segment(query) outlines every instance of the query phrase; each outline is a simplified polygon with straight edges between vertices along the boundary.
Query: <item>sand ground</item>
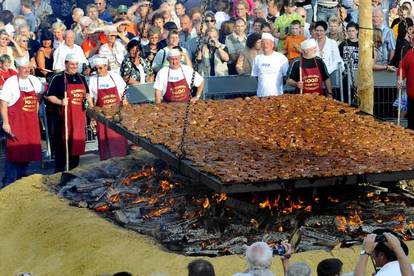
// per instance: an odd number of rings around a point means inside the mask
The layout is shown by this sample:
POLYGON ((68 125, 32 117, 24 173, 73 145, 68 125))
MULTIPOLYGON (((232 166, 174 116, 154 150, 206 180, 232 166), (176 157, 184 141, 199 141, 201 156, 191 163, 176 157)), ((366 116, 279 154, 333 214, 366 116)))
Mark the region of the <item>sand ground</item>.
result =
MULTIPOLYGON (((188 257, 165 251, 150 238, 121 228, 101 218, 89 210, 70 206, 67 201, 48 191, 47 186, 58 182, 60 175, 47 176, 41 175, 32 175, 0 190, 0 276, 14 275, 18 272, 31 272, 34 276, 47 275, 99 275, 121 271, 128 271, 136 275, 150 275, 154 272, 163 272, 170 276, 181 275, 186 275, 186 265, 195 258, 188 257)), ((317 263, 324 258, 339 257, 344 263, 344 271, 352 271, 360 251, 359 246, 347 249, 338 249, 330 252, 316 251, 295 254, 291 257, 292 262, 302 261, 308 263, 315 273, 317 263)), ((215 258, 207 258, 215 265, 216 275, 229 275, 246 269, 245 261, 243 256, 226 256, 215 258)), ((278 275, 282 275, 280 261, 275 258, 271 269, 278 275)), ((414 242, 409 242, 410 250, 414 252, 414 242)))

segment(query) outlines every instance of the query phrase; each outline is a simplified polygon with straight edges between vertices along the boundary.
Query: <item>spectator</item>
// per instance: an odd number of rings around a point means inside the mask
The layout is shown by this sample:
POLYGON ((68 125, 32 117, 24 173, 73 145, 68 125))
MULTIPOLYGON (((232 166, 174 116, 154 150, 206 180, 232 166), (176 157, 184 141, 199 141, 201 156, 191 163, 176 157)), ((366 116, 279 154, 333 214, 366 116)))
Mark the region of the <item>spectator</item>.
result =
MULTIPOLYGON (((164 67, 168 67, 169 62, 167 56, 168 58, 168 52, 172 49, 178 46, 179 48, 179 32, 176 30, 174 30, 169 33, 168 38, 168 45, 161 50, 157 52, 152 65, 154 72, 158 72, 160 69, 164 67)), ((191 61, 185 48, 180 48, 182 53, 180 56, 181 58, 181 62, 186 65, 191 67, 192 65, 191 61)))
POLYGON ((317 3, 317 21, 321 21, 328 22, 330 18, 337 15, 338 6, 339 4, 339 0, 318 0, 317 3))
POLYGON ((255 5, 254 1, 252 0, 235 0, 233 3, 233 16, 245 19, 247 23, 248 17, 248 16, 253 14, 254 5, 255 5), (242 6, 238 5, 242 3, 242 6))
POLYGON ((220 36, 219 40, 221 43, 225 43, 226 37, 232 33, 234 32, 235 24, 236 23, 232 20, 227 20, 229 21, 224 21, 221 25, 220 32, 219 30, 220 36))
POLYGON ((188 264, 188 276, 215 276, 215 273, 213 265, 209 262, 205 260, 201 259, 196 259, 188 264))
POLYGON ((112 23, 112 19, 113 20, 111 15, 107 8, 107 1, 105 0, 95 0, 94 3, 95 4, 99 15, 98 17, 105 22, 112 23))
POLYGON ((323 21, 319 21, 315 23, 315 34, 318 45, 319 51, 318 56, 322 58, 327 68, 329 74, 330 76, 334 71, 338 69, 342 72, 344 68, 343 61, 340 55, 337 43, 333 40, 326 37, 327 23, 323 21))
POLYGON ((9 43, 12 42, 13 46, 14 44, 16 48, 18 47, 20 48, 16 43, 13 38, 6 33, 6 31, 2 30, 0 30, 0 55, 7 55, 10 57, 11 61, 11 63, 10 68, 15 69, 14 63, 14 59, 13 48, 9 46, 9 43))
POLYGON ((228 72, 227 61, 229 60, 229 56, 225 45, 221 44, 218 40, 219 35, 217 30, 213 27, 214 28, 207 29, 206 33, 201 50, 198 54, 197 60, 200 62, 201 71, 203 76, 227 76, 228 72))
POLYGON ((269 245, 263 242, 255 242, 247 248, 246 253, 246 257, 248 265, 248 270, 243 273, 236 273, 232 276, 251 276, 255 275, 272 276, 274 275, 270 269, 272 263, 273 255, 272 249, 269 246, 269 245))
POLYGON ((154 80, 151 67, 140 55, 140 49, 138 41, 133 40, 128 43, 127 48, 127 54, 124 59, 121 65, 120 73, 125 82, 129 85, 134 85, 143 84, 147 82, 151 82, 154 80))
POLYGON ((76 1, 74 0, 50 0, 51 8, 52 6, 53 15, 60 19, 66 27, 70 27, 72 23, 72 19, 71 17, 73 8, 77 7, 76 6, 76 1))
POLYGON ((0 112, 2 119, 2 130, 7 134, 5 169, 4 168, 5 175, 3 179, 1 188, 8 185, 25 176, 29 162, 41 160, 41 154, 40 131, 38 116, 38 98, 40 98, 42 91, 40 81, 35 77, 30 75, 30 61, 25 58, 20 58, 15 60, 18 68, 18 72, 17 76, 12 76, 6 80, 0 93, 0 112))
MULTIPOLYGON (((126 21, 127 23, 127 31, 135 35, 137 35, 136 23, 135 25, 131 20, 133 14, 132 10, 131 13, 132 13, 130 17, 129 13, 130 11, 126 5, 120 5, 117 9, 117 14, 115 18, 116 22, 122 21, 126 21)), ((141 7, 146 7, 146 11, 148 12, 148 6, 145 6, 144 2, 141 2, 143 3, 137 7, 140 7, 139 11, 140 9, 141 11, 141 7)))
POLYGON ((410 39, 413 34, 414 28, 413 20, 410 18, 406 18, 405 20, 405 24, 408 28, 406 32, 400 34, 397 40, 396 45, 396 49, 395 54, 393 58, 390 63, 390 65, 392 65, 396 67, 398 67, 401 60, 405 55, 409 49, 411 49, 410 39))
POLYGON ((358 36, 359 28, 358 24, 351 22, 347 25, 346 29, 348 38, 339 45, 339 51, 340 55, 344 62, 347 66, 350 65, 350 67, 354 70, 358 69, 359 55, 359 45, 358 36))
MULTIPOLYGON (((118 34, 117 36, 117 40, 123 44, 125 47, 129 42, 129 41, 135 37, 133 33, 129 32, 128 33, 127 26, 128 28, 128 23, 127 21, 115 20, 114 23, 118 23, 117 30, 118 34)), ((147 35, 147 31, 145 30, 143 30, 138 33, 140 33, 140 37, 138 37, 138 40, 142 42, 143 42, 146 37, 147 35)))
POLYGON ((97 27, 101 27, 105 25, 105 22, 101 19, 99 18, 99 14, 97 6, 94 4, 88 4, 86 8, 87 12, 87 15, 97 27))
MULTIPOLYGON (((263 24, 262 22, 261 29, 261 33, 268 33, 273 35, 274 31, 272 25, 270 23, 266 22, 264 22, 263 24)), ((277 41, 275 38, 275 42, 277 41)))
POLYGON ((197 34, 196 30, 193 26, 192 22, 189 16, 188 15, 184 15, 180 17, 181 32, 180 33, 180 47, 182 47, 186 49, 189 53, 191 53, 193 48, 195 48, 194 44, 192 40, 193 38, 197 38, 197 34))
POLYGON ((186 9, 183 3, 181 2, 177 2, 175 5, 175 11, 176 15, 180 18, 186 14, 186 9))
POLYGON ((151 20, 151 25, 152 25, 158 28, 160 31, 161 37, 160 35, 160 40, 163 40, 167 38, 168 36, 168 31, 164 29, 164 23, 165 25, 164 19, 162 15, 163 14, 154 14, 154 15, 151 20))
POLYGON ((20 58, 24 58, 29 60, 31 64, 30 68, 33 70, 36 68, 36 64, 34 58, 31 59, 30 56, 28 49, 28 43, 29 39, 27 36, 18 34, 15 37, 16 42, 16 46, 20 46, 18 47, 14 47, 13 52, 15 59, 20 58))
POLYGON ((33 58, 36 53, 40 47, 40 45, 39 41, 37 41, 35 36, 34 33, 30 32, 29 26, 26 24, 22 25, 20 25, 17 30, 17 34, 19 34, 28 37, 28 49, 30 58, 33 58))
POLYGON ((36 71, 36 76, 41 77, 46 77, 48 80, 53 74, 53 54, 54 50, 52 46, 53 36, 52 32, 46 31, 44 32, 43 32, 40 39, 41 43, 41 46, 38 51, 36 57, 37 66, 36 71))
MULTIPOLYGON (((144 22, 149 20, 150 14, 151 13, 150 2, 148 1, 139 1, 139 2, 131 6, 130 6, 129 10, 127 7, 127 17, 130 21, 138 23, 144 22)), ((121 5, 125 8, 127 6, 121 5)))
POLYGON ((267 18, 266 16, 267 21, 271 23, 273 25, 276 19, 276 18, 280 16, 280 12, 282 8, 281 2, 273 0, 266 0, 267 12, 267 18))
POLYGON ((77 67, 80 73, 82 72, 84 67, 89 64, 81 47, 75 44, 74 43, 75 39, 75 35, 73 31, 69 30, 65 32, 65 42, 58 47, 54 52, 53 57, 53 70, 59 72, 65 70, 65 64, 67 63, 66 58, 69 54, 73 54, 76 58, 76 62, 78 63, 77 67))
POLYGON ((53 48, 56 49, 62 44, 64 43, 64 33, 66 29, 66 27, 63 23, 59 22, 55 22, 52 26, 52 31, 54 35, 54 37, 53 48))
POLYGON ((256 33, 260 34, 261 30, 261 27, 263 23, 266 23, 266 20, 262 18, 255 18, 253 22, 252 29, 250 33, 253 34, 251 33, 256 33))
POLYGON ((149 31, 149 42, 146 46, 142 47, 141 55, 147 62, 150 67, 152 67, 152 64, 155 57, 157 53, 161 48, 159 46, 159 38, 160 36, 159 29, 155 27, 151 27, 149 31))
POLYGON ((246 42, 246 47, 241 53, 238 58, 236 65, 236 69, 239 75, 250 75, 251 73, 254 61, 257 55, 261 53, 261 34, 257 33, 253 33, 248 36, 246 42))
POLYGON ((328 38, 332 39, 336 41, 338 45, 344 40, 343 29, 342 25, 339 18, 335 16, 329 19, 329 30, 328 35, 327 33, 328 38))
POLYGON ((91 23, 88 28, 87 31, 86 39, 82 42, 81 47, 86 57, 89 58, 93 56, 98 53, 100 47, 105 44, 107 43, 107 38, 104 33, 100 30, 93 24, 91 23))
POLYGON ((412 265, 410 265, 408 258, 408 248, 404 242, 398 238, 395 232, 384 229, 376 229, 373 233, 366 236, 363 243, 362 250, 355 269, 354 275, 357 276, 367 275, 366 268, 369 257, 372 257, 375 267, 375 275, 378 276, 392 275, 393 276, 410 275, 410 276, 414 275, 412 265), (376 236, 382 236, 385 241, 376 241, 376 236), (377 268, 381 268, 378 271, 377 268))
POLYGON ((291 65, 288 76, 287 84, 296 88, 296 93, 311 94, 325 95, 332 98, 332 88, 327 69, 324 62, 321 58, 316 56, 317 50, 317 44, 314 39, 310 39, 301 43, 301 49, 303 52, 303 57, 300 57, 294 60, 291 65), (323 83, 325 84, 326 92, 323 89, 323 83))
POLYGON ((80 22, 81 18, 84 16, 84 12, 83 10, 79 8, 75 8, 72 13, 72 19, 74 23, 72 24, 70 29, 74 31, 76 35, 82 31, 82 28, 80 22))
POLYGON ((378 28, 374 28, 373 37, 374 35, 373 41, 374 39, 374 61, 373 70, 378 71, 390 71, 395 72, 396 68, 393 66, 389 66, 386 54, 384 52, 384 47, 382 47, 383 43, 383 37, 382 39, 383 32, 378 28))
MULTIPOLYGON (((128 104, 127 101, 123 96, 126 88, 126 84, 119 74, 109 71, 109 64, 108 59, 100 57, 95 59, 94 60, 94 65, 97 70, 97 74, 90 77, 89 86, 90 96, 92 97, 94 105, 102 108, 111 109, 117 109, 122 104, 128 104), (124 102, 120 103, 122 99, 124 102)), ((97 131, 99 152, 100 160, 105 160, 114 157, 122 157, 128 155, 128 143, 127 139, 113 130, 98 122, 96 127, 97 131)))
POLYGON ((237 72, 235 66, 236 63, 241 51, 245 48, 247 38, 246 35, 246 22, 243 18, 238 18, 235 23, 235 27, 233 33, 232 33, 226 37, 225 41, 225 45, 227 46, 229 52, 230 58, 229 63, 228 61, 229 73, 230 75, 234 75, 238 73, 237 72))
POLYGON ((309 266, 305 263, 292 263, 288 268, 285 274, 285 276, 311 276, 311 270, 309 266))
POLYGON ((219 31, 221 29, 223 21, 224 22, 230 20, 229 11, 229 2, 225 0, 218 0, 214 2, 214 9, 216 10, 215 17, 216 23, 216 27, 219 31))
POLYGON ((47 16, 53 13, 52 9, 50 5, 50 1, 46 0, 34 0, 33 3, 33 12, 35 17, 36 23, 36 27, 38 28, 42 22, 47 20, 47 16))
POLYGON ((256 2, 255 6, 253 10, 253 15, 255 19, 259 19, 260 18, 266 20, 266 15, 265 6, 260 2, 256 2))
POLYGON ((379 8, 375 8, 373 11, 373 27, 376 28, 380 29, 382 32, 382 40, 381 51, 386 59, 387 63, 393 58, 395 52, 396 42, 394 36, 394 35, 391 29, 385 25, 385 19, 383 11, 379 8))
POLYGON ((335 258, 330 258, 322 261, 318 264, 317 269, 317 275, 320 276, 340 276, 341 274, 343 263, 339 259, 335 258))
POLYGON ((21 10, 28 25, 29 25, 30 29, 31 32, 35 32, 36 28, 36 19, 34 13, 33 15, 32 6, 32 2, 27 0, 23 0, 21 6, 21 10))
POLYGON ((92 21, 89 17, 85 16, 82 16, 79 20, 79 27, 78 29, 76 25, 72 30, 75 32, 76 37, 75 38, 75 43, 80 46, 81 46, 83 42, 87 39, 89 30, 89 27, 92 22, 92 21))
POLYGON ((205 15, 203 30, 204 34, 208 29, 215 28, 215 25, 216 21, 214 15, 214 13, 210 12, 206 12, 205 15))
POLYGON ((0 90, 1 90, 5 81, 12 76, 16 75, 17 73, 15 70, 11 69, 11 60, 10 56, 4 54, 0 56, 0 90))
POLYGON ((297 20, 301 22, 302 26, 304 21, 303 21, 302 17, 295 12, 295 4, 294 0, 285 0, 283 6, 284 10, 284 14, 278 17, 275 22, 274 26, 278 34, 278 38, 279 38, 277 47, 278 51, 283 51, 284 47, 284 43, 285 39, 289 32, 289 28, 292 22, 292 21, 297 20))
POLYGON ((191 86, 197 87, 196 97, 191 98, 192 103, 199 100, 202 94, 204 86, 204 81, 202 77, 189 66, 181 64, 179 60, 182 60, 181 53, 178 49, 171 49, 168 53, 169 66, 161 69, 158 73, 154 84, 155 94, 155 103, 161 103, 161 100, 168 102, 187 102, 191 96, 191 86))
POLYGON ((310 27, 310 23, 308 23, 308 19, 307 10, 306 10, 302 7, 297 7, 296 12, 299 16, 301 16, 304 22, 303 29, 303 34, 306 39, 307 39, 311 38, 310 31, 309 32, 310 27))
POLYGON ((193 25, 193 27, 195 27, 197 31, 197 33, 201 33, 200 30, 202 23, 202 11, 197 7, 191 9, 189 15, 192 21, 193 25))
POLYGON ((287 59, 284 55, 273 50, 274 46, 274 38, 271 34, 263 33, 261 40, 261 44, 263 53, 256 56, 253 66, 252 71, 252 76, 258 77, 258 81, 257 96, 260 97, 271 96, 275 96, 283 94, 283 78, 286 74, 288 70, 289 64, 287 59))
POLYGON ((293 20, 291 24, 290 30, 290 34, 286 37, 284 46, 285 52, 289 61, 291 61, 301 55, 301 50, 300 45, 305 39, 303 35, 301 33, 301 22, 297 20, 293 20))
POLYGON ((296 13, 301 14, 304 21, 305 25, 307 24, 309 27, 309 25, 313 20, 313 13, 312 0, 297 0, 296 3, 296 8, 297 6, 296 13), (303 14, 299 13, 299 9, 303 10, 303 14))
POLYGON ((101 57, 105 57, 108 59, 110 71, 119 74, 120 67, 124 58, 126 54, 126 50, 122 43, 117 40, 118 33, 115 26, 111 26, 113 27, 106 32, 107 39, 107 43, 102 45, 99 49, 98 54, 101 57))
MULTIPOLYGON (((408 51, 401 61, 399 70, 397 71, 397 75, 402 74, 402 80, 406 80, 407 100, 407 109, 408 129, 414 130, 414 51, 408 51)), ((402 88, 403 86, 403 81, 397 81, 397 87, 402 88)), ((411 47, 414 47, 414 38, 411 36, 411 47)))

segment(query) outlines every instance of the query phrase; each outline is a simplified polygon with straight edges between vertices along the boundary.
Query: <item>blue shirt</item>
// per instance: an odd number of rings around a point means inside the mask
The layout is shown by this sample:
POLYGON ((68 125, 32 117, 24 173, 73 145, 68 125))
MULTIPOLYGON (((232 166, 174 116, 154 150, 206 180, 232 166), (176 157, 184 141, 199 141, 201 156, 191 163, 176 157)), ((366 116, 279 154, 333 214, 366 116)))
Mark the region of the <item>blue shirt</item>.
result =
POLYGON ((396 42, 392 29, 383 24, 380 29, 381 29, 382 33, 382 41, 381 52, 383 53, 387 60, 388 62, 390 59, 390 52, 396 49, 396 42))
POLYGON ((99 19, 100 19, 106 22, 111 23, 112 23, 113 19, 110 13, 106 10, 101 14, 99 15, 99 19))
POLYGON ((36 19, 34 14, 33 13, 29 13, 24 15, 26 21, 30 28, 31 33, 36 31, 36 19))

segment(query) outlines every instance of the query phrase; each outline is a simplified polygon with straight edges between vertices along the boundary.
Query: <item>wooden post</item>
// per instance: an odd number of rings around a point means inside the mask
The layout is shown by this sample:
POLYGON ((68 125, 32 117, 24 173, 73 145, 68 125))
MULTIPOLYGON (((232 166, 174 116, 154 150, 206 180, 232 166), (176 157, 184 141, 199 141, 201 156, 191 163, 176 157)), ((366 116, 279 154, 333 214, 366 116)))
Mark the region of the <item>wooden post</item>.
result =
POLYGON ((374 90, 373 75, 373 44, 372 5, 371 0, 359 0, 359 27, 360 25, 359 34, 359 67, 358 86, 359 108, 363 111, 373 115, 373 110, 374 102, 373 97, 374 90))

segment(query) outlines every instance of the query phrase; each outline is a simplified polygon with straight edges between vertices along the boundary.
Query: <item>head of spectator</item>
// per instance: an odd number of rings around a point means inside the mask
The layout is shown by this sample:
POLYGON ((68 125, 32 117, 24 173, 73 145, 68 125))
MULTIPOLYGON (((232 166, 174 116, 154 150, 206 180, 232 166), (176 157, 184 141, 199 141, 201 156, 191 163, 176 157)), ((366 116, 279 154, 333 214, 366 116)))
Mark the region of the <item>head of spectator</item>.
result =
POLYGON ((383 12, 381 8, 374 8, 373 10, 373 14, 372 19, 374 29, 375 28, 381 28, 384 23, 384 21, 385 17, 383 12))
POLYGON ((72 19, 74 22, 79 24, 80 20, 84 15, 84 11, 80 8, 74 8, 72 12, 72 19))
POLYGON ((165 23, 163 15, 159 13, 155 13, 151 20, 151 25, 155 26, 156 27, 161 30, 164 30, 164 25, 165 23))
POLYGON ((172 20, 172 10, 170 6, 167 2, 165 2, 161 4, 160 9, 160 13, 161 13, 163 17, 165 22, 168 22, 172 20))
POLYGON ((89 17, 85 16, 83 16, 79 19, 79 23, 83 34, 88 34, 89 28, 90 24, 91 26, 92 21, 89 17))
POLYGON ((12 63, 10 56, 6 54, 4 54, 0 56, 0 69, 3 71, 7 71, 9 70, 11 66, 11 61, 12 63))
POLYGON ((182 54, 180 50, 178 49, 171 49, 168 53, 168 57, 169 65, 171 69, 176 69, 180 68, 181 64, 181 60, 182 54))
POLYGON ((18 34, 15 36, 15 40, 17 44, 17 45, 25 51, 28 51, 29 47, 28 42, 29 42, 29 38, 25 35, 18 34))
POLYGON ((284 0, 283 5, 283 9, 285 14, 289 15, 294 13, 296 9, 296 5, 294 0, 284 0))
POLYGON ((334 16, 331 16, 328 22, 329 26, 329 34, 333 36, 337 35, 338 33, 342 31, 341 27, 340 20, 338 17, 334 16))
POLYGON ((75 33, 71 30, 67 30, 65 33, 65 42, 66 46, 70 47, 71 49, 74 45, 75 43, 75 33))
POLYGON ((21 11, 23 15, 29 14, 32 13, 32 5, 31 1, 30 1, 25 0, 21 1, 21 11))
POLYGON ((350 41, 356 42, 358 39, 359 25, 353 22, 349 22, 346 27, 347 36, 350 41))
POLYGON ((169 32, 170 31, 174 30, 178 30, 178 28, 176 24, 174 22, 170 21, 168 23, 167 21, 164 25, 164 29, 169 32))
POLYGON ((111 49, 114 46, 116 39, 118 35, 118 33, 116 27, 112 26, 110 26, 105 32, 105 34, 107 38, 108 42, 108 45, 111 49))
POLYGON ((78 61, 79 59, 75 54, 72 53, 68 54, 67 54, 65 58, 65 72, 71 75, 76 74, 78 71, 79 63, 78 61))
MULTIPOLYGON (((141 22, 137 24, 137 28, 138 34, 141 38, 142 39, 146 39, 148 38, 148 34, 150 26, 150 24, 145 24, 145 22, 141 21, 141 22)), ((127 28, 127 25, 125 24, 121 24, 120 27, 122 26, 122 31, 125 32, 127 28)))
POLYGON ((299 36, 301 32, 301 22, 298 20, 294 20, 291 22, 290 29, 290 34, 293 36, 299 36))
POLYGON ((297 7, 296 9, 296 13, 302 18, 305 23, 307 18, 307 13, 305 9, 302 7, 297 7))
POLYGON ((25 79, 26 78, 29 76, 31 67, 30 60, 26 57, 19 57, 21 58, 16 58, 15 63, 16 63, 17 71, 19 78, 25 79))
POLYGON ((171 49, 177 46, 179 46, 180 37, 179 36, 179 31, 177 30, 173 30, 168 33, 167 42, 169 48, 171 49))
POLYGON ((326 36, 326 32, 328 28, 328 26, 326 22, 324 21, 320 21, 316 22, 314 26, 315 26, 315 37, 318 41, 322 41, 325 40, 326 36))
POLYGON ((48 48, 52 48, 53 44, 53 35, 50 31, 46 30, 44 30, 41 35, 40 39, 41 45, 41 47, 48 48))
POLYGON ((140 17, 141 18, 145 18, 148 14, 149 16, 150 10, 150 2, 148 1, 142 1, 138 3, 138 7, 137 11, 140 17))
POLYGON ((268 33, 272 34, 273 33, 273 29, 271 25, 269 24, 271 23, 265 22, 263 23, 262 24, 260 30, 261 33, 268 33))
POLYGON ((260 51, 261 47, 261 34, 259 33, 252 33, 247 37, 246 44, 246 48, 250 50, 259 51, 260 51))
POLYGON ((106 10, 107 4, 106 0, 95 0, 94 3, 96 5, 98 13, 101 14, 106 10))
POLYGON ((175 12, 178 17, 180 17, 186 14, 186 9, 183 3, 181 2, 177 2, 175 5, 175 12))
POLYGON ((116 18, 119 19, 124 20, 128 20, 127 11, 128 13, 128 7, 125 5, 119 5, 117 9, 117 13, 116 18))
POLYGON ((3 48, 8 47, 8 46, 10 42, 10 38, 6 31, 2 30, 0 30, 0 48, 3 48))
POLYGON ((197 7, 190 9, 189 15, 192 21, 193 27, 195 27, 197 31, 197 33, 200 33, 200 29, 202 21, 202 11, 197 7))
POLYGON ((249 5, 246 1, 242 0, 240 0, 237 2, 236 9, 236 16, 245 20, 246 22, 248 19, 249 9, 249 5))
POLYGON ((29 25, 25 24, 24 25, 20 25, 17 31, 17 35, 18 34, 24 35, 30 38, 32 38, 32 32, 31 34, 29 25))
MULTIPOLYGON (((384 239, 384 241, 379 241, 375 247, 373 253, 372 251, 372 256, 377 267, 382 267, 389 262, 396 261, 397 261, 397 257, 394 251, 388 246, 387 239, 384 239)), ((386 233, 390 233, 398 238, 398 234, 393 231, 386 229, 377 229, 372 232, 378 236, 384 235, 382 234, 386 233)), ((407 257, 409 253, 409 250, 406 244, 400 239, 400 245, 404 252, 407 257)))
POLYGON ((381 48, 382 44, 383 44, 382 31, 380 28, 374 28, 373 33, 373 38, 374 48, 378 48, 377 49, 381 48))
POLYGON ((188 264, 188 276, 215 276, 215 273, 213 265, 209 262, 205 260, 201 259, 196 259, 188 264))
POLYGON ((234 20, 228 20, 223 22, 220 29, 220 33, 224 38, 228 35, 234 32, 235 27, 235 23, 234 20))
POLYGON ((14 17, 13 13, 9 10, 4 10, 0 11, 0 20, 6 25, 12 23, 14 17))
POLYGON ((343 264, 339 259, 335 258, 330 258, 322 261, 318 264, 317 269, 317 275, 320 276, 340 276, 343 264))
POLYGON ((263 242, 255 242, 247 248, 246 253, 246 257, 249 269, 249 271, 260 272, 266 273, 264 272, 269 271, 270 271, 271 263, 272 265, 273 254, 272 250, 267 243, 263 242))
POLYGON ((215 28, 215 24, 216 22, 214 14, 210 11, 209 11, 205 13, 204 22, 204 26, 202 27, 206 29, 205 30, 212 28, 215 28))
POLYGON ((17 15, 13 17, 13 26, 16 31, 21 25, 27 24, 27 22, 24 16, 22 15, 17 15))
POLYGON ((405 1, 401 1, 404 3, 401 3, 401 6, 406 6, 409 10, 409 14, 411 14, 412 10, 412 6, 411 2, 407 0, 408 1, 403 2, 405 1))
POLYGON ((193 27, 192 22, 189 16, 187 15, 183 15, 180 17, 180 21, 181 31, 188 34, 189 33, 192 31, 193 27))
POLYGON ((88 4, 86 8, 87 14, 88 17, 91 18, 92 21, 97 21, 98 19, 99 14, 97 6, 94 4, 88 4))
POLYGON ((243 36, 245 36, 246 33, 247 23, 243 18, 237 18, 235 22, 235 25, 234 32, 238 37, 243 36))
POLYGON ((64 33, 66 29, 66 27, 63 23, 59 22, 55 22, 52 26, 52 31, 54 35, 56 41, 62 42, 64 39, 64 33))
POLYGON ((139 47, 140 45, 138 41, 136 40, 132 40, 127 44, 126 49, 131 59, 135 59, 135 58, 139 57, 139 47))
POLYGON ((292 263, 288 268, 285 275, 288 276, 311 276, 311 270, 309 266, 305 263, 292 263))
POLYGON ((98 57, 93 59, 94 66, 96 69, 98 76, 103 77, 107 75, 108 73, 109 66, 108 59, 105 57, 98 57))
POLYGON ((304 58, 311 59, 316 57, 317 53, 317 48, 318 46, 316 41, 312 38, 307 40, 306 40, 301 43, 301 49, 303 52, 303 54, 304 58))
POLYGON ((265 7, 261 2, 257 2, 255 5, 255 7, 253 9, 253 14, 256 19, 260 18, 264 19, 266 18, 265 7))
POLYGON ((262 24, 266 22, 267 21, 263 18, 257 17, 259 18, 255 18, 253 22, 253 32, 255 33, 259 33, 261 32, 261 28, 262 24))
POLYGON ((410 12, 411 12, 409 7, 406 5, 401 5, 399 9, 398 10, 398 15, 400 20, 404 20, 406 18, 410 16, 410 12))
POLYGON ((149 44, 152 45, 157 45, 159 41, 160 37, 161 34, 159 29, 155 27, 151 27, 149 30, 148 34, 149 36, 149 44))

